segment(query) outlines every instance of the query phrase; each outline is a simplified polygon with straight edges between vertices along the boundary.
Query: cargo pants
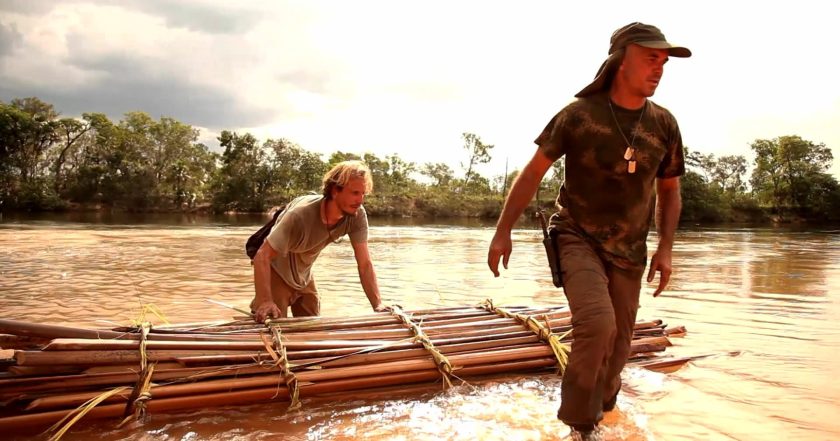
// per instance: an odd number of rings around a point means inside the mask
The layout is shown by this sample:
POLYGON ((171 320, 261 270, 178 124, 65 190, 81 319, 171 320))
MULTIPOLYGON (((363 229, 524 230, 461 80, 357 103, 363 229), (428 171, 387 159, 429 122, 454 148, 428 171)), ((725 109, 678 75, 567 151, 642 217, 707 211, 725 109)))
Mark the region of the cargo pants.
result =
POLYGON ((557 417, 568 425, 584 425, 597 424, 603 417, 604 406, 614 401, 621 387, 621 372, 628 358, 637 313, 644 266, 627 268, 617 266, 606 259, 594 243, 581 235, 576 229, 561 222, 557 227, 558 233, 555 238, 559 251, 564 290, 572 313, 573 339, 569 361, 562 380, 561 391, 562 402, 557 417))

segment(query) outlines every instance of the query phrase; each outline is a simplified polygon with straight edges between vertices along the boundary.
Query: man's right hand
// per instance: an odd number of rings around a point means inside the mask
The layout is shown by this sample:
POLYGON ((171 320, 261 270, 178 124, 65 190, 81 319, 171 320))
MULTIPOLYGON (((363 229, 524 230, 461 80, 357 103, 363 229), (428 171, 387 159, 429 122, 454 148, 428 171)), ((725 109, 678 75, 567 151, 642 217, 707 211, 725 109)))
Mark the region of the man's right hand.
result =
POLYGON ((498 266, 500 257, 502 258, 502 262, 505 269, 507 269, 510 255, 512 251, 512 245, 510 233, 497 230, 491 242, 488 254, 488 265, 495 277, 499 276, 498 266))
POLYGON ((260 303, 257 307, 254 314, 254 318, 255 322, 260 323, 264 323, 266 319, 270 317, 275 318, 281 317, 281 311, 273 301, 265 301, 267 302, 260 303))
MULTIPOLYGON (((496 232, 491 242, 488 254, 488 265, 495 277, 499 276, 498 266, 500 257, 505 269, 507 269, 510 255, 512 251, 511 231, 517 220, 525 210, 535 194, 545 174, 555 161, 544 154, 544 147, 539 147, 533 157, 514 181, 497 224, 496 232)), ((544 146, 546 151, 552 151, 556 149, 544 146)))

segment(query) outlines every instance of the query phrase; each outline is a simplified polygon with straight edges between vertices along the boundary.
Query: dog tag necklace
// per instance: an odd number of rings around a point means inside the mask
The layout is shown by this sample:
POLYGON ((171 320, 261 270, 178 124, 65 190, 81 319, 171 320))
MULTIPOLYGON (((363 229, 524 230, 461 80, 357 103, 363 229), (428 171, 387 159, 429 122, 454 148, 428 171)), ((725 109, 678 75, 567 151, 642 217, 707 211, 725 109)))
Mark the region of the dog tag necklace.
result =
POLYGON ((636 149, 634 145, 636 136, 639 130, 639 126, 645 113, 647 106, 647 100, 642 110, 639 119, 634 128, 632 137, 629 141, 623 132, 618 121, 611 104, 611 100, 608 96, 608 103, 610 110, 612 116, 618 130, 627 145, 623 156, 626 161, 628 161, 627 166, 627 170, 630 175, 636 172, 636 149))

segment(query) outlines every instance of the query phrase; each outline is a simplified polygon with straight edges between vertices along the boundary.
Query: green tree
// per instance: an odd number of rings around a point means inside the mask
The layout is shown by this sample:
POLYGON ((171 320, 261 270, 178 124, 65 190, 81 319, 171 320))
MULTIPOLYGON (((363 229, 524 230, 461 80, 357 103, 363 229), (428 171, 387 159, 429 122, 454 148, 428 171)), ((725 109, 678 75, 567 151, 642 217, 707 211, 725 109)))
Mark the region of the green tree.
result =
POLYGON ((709 183, 712 181, 717 163, 713 154, 703 154, 697 151, 691 151, 688 147, 684 147, 685 163, 687 167, 694 169, 703 180, 704 182, 709 183))
POLYGON ((56 128, 59 141, 57 144, 57 152, 53 170, 54 188, 56 193, 60 193, 65 184, 62 174, 64 166, 71 149, 77 147, 80 140, 90 131, 91 127, 90 122, 84 119, 82 121, 72 118, 64 118, 59 120, 56 128))
POLYGON ((119 124, 120 135, 113 151, 116 171, 111 178, 109 188, 112 202, 124 204, 128 210, 143 210, 150 207, 159 206, 164 202, 166 195, 162 193, 161 183, 165 165, 169 163, 170 157, 161 157, 161 153, 165 148, 156 138, 155 134, 159 124, 146 112, 127 112, 119 124))
POLYGON ((755 154, 755 166, 751 179, 752 188, 760 200, 769 203, 777 214, 783 217, 785 212, 791 209, 801 210, 805 207, 812 182, 830 167, 833 159, 830 149, 823 144, 816 144, 794 135, 775 138, 771 140, 758 139, 750 145, 755 154))
POLYGON ((448 188, 450 184, 454 179, 454 172, 446 163, 426 163, 421 168, 420 173, 427 176, 433 180, 433 186, 441 188, 448 188))
POLYGON ((810 190, 806 196, 805 204, 808 208, 808 215, 821 221, 836 221, 840 220, 840 185, 834 177, 826 173, 817 173, 809 176, 810 190))
POLYGON ((34 97, 20 99, 13 99, 8 107, 4 105, 3 115, 0 119, 0 133, 3 137, 1 142, 6 146, 0 150, 5 150, 11 165, 19 171, 21 183, 25 183, 40 174, 43 164, 44 155, 47 150, 57 139, 56 128, 57 124, 56 119, 58 115, 51 104, 46 103, 34 97))
POLYGON ((504 197, 506 196, 506 192, 511 188, 513 182, 520 172, 517 168, 505 175, 498 175, 494 177, 493 182, 493 191, 498 192, 504 197))
POLYGON ((53 106, 34 97, 19 99, 14 99, 8 104, 0 103, 0 186, 0 207, 16 207, 30 209, 55 208, 61 204, 48 175, 49 163, 46 154, 57 140, 58 115, 53 106))
POLYGON ((81 138, 77 147, 68 151, 67 170, 63 178, 64 194, 72 200, 80 202, 102 202, 111 203, 121 198, 121 193, 118 189, 120 178, 119 167, 122 161, 122 154, 120 148, 124 132, 122 128, 115 124, 105 115, 101 113, 86 113, 82 117, 90 128, 87 135, 81 138))
POLYGON ((156 195, 163 198, 168 202, 180 205, 190 199, 188 193, 195 193, 189 182, 196 173, 198 178, 204 173, 209 159, 206 147, 197 145, 199 131, 188 125, 171 118, 164 117, 151 125, 147 135, 150 141, 149 162, 155 181, 156 195))
POLYGON ((190 143, 178 158, 174 160, 165 175, 165 181, 171 186, 173 202, 177 207, 185 206, 192 207, 199 201, 205 200, 209 195, 211 181, 219 157, 217 153, 212 152, 202 143, 190 143))
POLYGON ((739 155, 727 155, 719 158, 714 164, 711 171, 712 183, 718 185, 726 192, 743 192, 745 189, 744 175, 746 174, 747 164, 746 157, 739 155))
POLYGON ((403 160, 396 154, 391 155, 386 155, 386 160, 390 166, 388 168, 389 172, 388 177, 389 183, 393 189, 398 189, 404 192, 418 183, 410 176, 418 170, 414 162, 407 162, 403 160))
POLYGON ((0 102, 0 208, 17 205, 16 197, 20 192, 20 173, 18 157, 23 150, 26 143, 27 134, 32 130, 33 123, 30 115, 13 106, 0 102))
POLYGON ((383 195, 392 194, 394 189, 392 188, 390 180, 388 179, 389 175, 390 165, 388 161, 378 158, 375 154, 369 153, 365 153, 362 158, 362 160, 368 167, 371 171, 372 178, 374 183, 375 193, 379 195, 383 195))
POLYGON ((275 188, 278 198, 285 201, 297 196, 299 193, 318 192, 321 183, 321 179, 326 170, 326 164, 320 159, 320 155, 306 151, 297 144, 287 139, 267 140, 265 147, 273 153, 271 160, 272 168, 274 170, 275 188))
MULTIPOLYGON (((565 161, 557 160, 551 165, 550 172, 543 180, 538 191, 548 194, 550 198, 556 197, 559 193, 559 191, 565 180, 565 161)), ((510 182, 507 187, 510 188, 510 182)))
POLYGON ((722 212, 722 205, 719 191, 715 191, 706 181, 704 177, 697 172, 689 170, 680 179, 680 187, 682 202, 681 221, 686 222, 718 222, 722 220, 724 216, 722 212))
POLYGON ((16 161, 15 157, 22 152, 26 143, 28 134, 32 130, 33 122, 31 116, 16 107, 0 102, 0 167, 7 167, 11 168, 11 164, 16 161))
POLYGON ((339 151, 335 151, 330 157, 327 162, 327 167, 330 168, 341 162, 352 160, 362 160, 361 156, 351 153, 346 153, 339 151))
POLYGON ((303 191, 320 193, 321 189, 323 176, 328 169, 326 163, 321 159, 321 155, 301 149, 297 160, 297 175, 295 178, 295 187, 299 192, 303 191))
MULTIPOLYGON (((487 164, 492 158, 489 152, 495 147, 492 145, 484 144, 478 135, 464 132, 462 136, 464 140, 464 149, 467 150, 469 156, 468 158, 464 180, 461 189, 462 192, 470 186, 470 182, 482 177, 474 171, 474 167, 479 164, 487 164)), ((489 182, 484 178, 484 182, 478 184, 472 187, 479 189, 489 189, 489 182)))
POLYGON ((225 149, 221 157, 222 166, 216 183, 214 187, 214 205, 218 208, 224 210, 235 210, 260 211, 264 209, 267 196, 265 192, 271 181, 272 171, 266 163, 267 156, 265 150, 259 146, 255 137, 248 133, 242 135, 225 130, 219 135, 220 146, 225 149))

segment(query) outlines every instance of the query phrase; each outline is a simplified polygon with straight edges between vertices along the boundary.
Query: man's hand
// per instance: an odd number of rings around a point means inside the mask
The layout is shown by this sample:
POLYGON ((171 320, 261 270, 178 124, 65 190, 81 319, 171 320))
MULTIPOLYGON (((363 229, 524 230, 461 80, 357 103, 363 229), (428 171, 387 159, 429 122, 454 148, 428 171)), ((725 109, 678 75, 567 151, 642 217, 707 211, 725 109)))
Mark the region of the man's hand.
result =
POLYGON ((255 322, 262 324, 269 317, 273 318, 277 318, 282 316, 281 311, 273 301, 265 301, 267 302, 260 303, 257 307, 254 316, 255 322))
POLYGON ((537 148, 535 154, 515 180, 507 197, 497 225, 496 232, 491 242, 488 254, 488 265, 495 277, 499 277, 498 264, 501 257, 504 268, 508 269, 508 263, 512 250, 511 231, 516 222, 528 206, 536 192, 545 174, 555 160, 547 157, 542 148, 537 148))
POLYGON ((389 312, 390 310, 390 308, 384 304, 382 303, 381 303, 373 308, 373 310, 376 312, 389 312))
POLYGON ((504 232, 497 230, 491 242, 488 254, 488 265, 495 277, 499 276, 498 264, 501 257, 504 269, 507 269, 510 255, 512 251, 512 244, 510 236, 510 232, 504 232))
POLYGON ((657 297, 665 288, 669 282, 672 271, 672 256, 670 250, 658 250, 654 254, 651 260, 650 269, 647 278, 647 282, 649 283, 653 282, 656 270, 660 272, 660 277, 659 284, 652 297, 657 297))

